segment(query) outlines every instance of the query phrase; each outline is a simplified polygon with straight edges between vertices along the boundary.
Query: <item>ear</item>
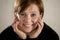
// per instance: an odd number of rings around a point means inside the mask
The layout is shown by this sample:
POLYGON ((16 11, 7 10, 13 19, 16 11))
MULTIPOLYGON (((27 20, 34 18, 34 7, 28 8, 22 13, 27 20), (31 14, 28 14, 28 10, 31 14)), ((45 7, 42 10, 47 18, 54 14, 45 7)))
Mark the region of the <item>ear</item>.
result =
POLYGON ((14 17, 16 17, 16 12, 14 12, 14 17))
POLYGON ((19 17, 17 13, 14 13, 14 17, 18 22, 19 18, 19 17))
POLYGON ((40 13, 40 16, 42 20, 44 14, 42 13, 40 13))

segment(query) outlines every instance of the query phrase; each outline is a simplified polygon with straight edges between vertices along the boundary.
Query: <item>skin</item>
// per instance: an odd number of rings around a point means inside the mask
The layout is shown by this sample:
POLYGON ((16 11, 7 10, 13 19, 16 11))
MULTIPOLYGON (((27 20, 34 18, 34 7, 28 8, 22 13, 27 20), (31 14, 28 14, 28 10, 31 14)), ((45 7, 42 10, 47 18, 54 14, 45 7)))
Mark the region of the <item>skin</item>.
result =
POLYGON ((22 12, 20 13, 15 13, 15 14, 17 18, 18 19, 15 18, 13 23, 12 26, 14 30, 14 32, 18 33, 16 34, 19 35, 20 38, 25 39, 26 39, 27 35, 31 38, 35 38, 41 33, 43 26, 43 22, 41 18, 42 18, 42 15, 40 14, 38 6, 35 4, 30 4, 32 5, 28 6, 28 8, 22 12), (24 36, 24 37, 23 38, 23 36, 24 36))

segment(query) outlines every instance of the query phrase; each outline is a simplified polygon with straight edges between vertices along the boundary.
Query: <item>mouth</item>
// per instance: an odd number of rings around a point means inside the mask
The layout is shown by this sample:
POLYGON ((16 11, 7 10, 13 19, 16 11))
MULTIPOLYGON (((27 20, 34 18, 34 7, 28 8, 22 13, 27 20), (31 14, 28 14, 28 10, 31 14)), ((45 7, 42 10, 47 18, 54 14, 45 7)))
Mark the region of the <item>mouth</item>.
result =
POLYGON ((25 32, 30 32, 36 28, 37 27, 33 24, 23 24, 23 27, 22 27, 25 32))
POLYGON ((28 25, 30 24, 26 25, 22 24, 27 28, 33 27, 31 26, 33 25, 28 25))

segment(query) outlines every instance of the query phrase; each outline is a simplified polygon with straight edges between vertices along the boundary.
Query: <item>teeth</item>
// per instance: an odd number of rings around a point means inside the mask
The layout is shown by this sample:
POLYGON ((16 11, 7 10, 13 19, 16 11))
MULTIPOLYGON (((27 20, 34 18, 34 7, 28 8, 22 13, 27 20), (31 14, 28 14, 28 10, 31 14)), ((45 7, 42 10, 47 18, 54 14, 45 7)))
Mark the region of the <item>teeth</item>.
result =
POLYGON ((32 26, 30 25, 25 25, 28 26, 32 26))
POLYGON ((27 27, 31 27, 33 25, 28 24, 26 25, 22 24, 27 27))

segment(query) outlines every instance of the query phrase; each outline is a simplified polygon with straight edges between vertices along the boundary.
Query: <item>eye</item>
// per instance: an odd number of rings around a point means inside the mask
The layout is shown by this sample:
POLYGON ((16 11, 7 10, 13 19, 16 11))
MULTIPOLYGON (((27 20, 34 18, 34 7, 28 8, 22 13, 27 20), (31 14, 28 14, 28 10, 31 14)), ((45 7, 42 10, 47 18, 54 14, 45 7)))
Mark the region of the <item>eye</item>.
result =
POLYGON ((23 13, 19 13, 20 16, 25 16, 25 13, 21 12, 23 13))
POLYGON ((33 17, 37 15, 34 13, 30 15, 32 16, 30 17, 33 17))
POLYGON ((23 16, 26 15, 22 13, 19 15, 23 16))

